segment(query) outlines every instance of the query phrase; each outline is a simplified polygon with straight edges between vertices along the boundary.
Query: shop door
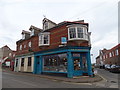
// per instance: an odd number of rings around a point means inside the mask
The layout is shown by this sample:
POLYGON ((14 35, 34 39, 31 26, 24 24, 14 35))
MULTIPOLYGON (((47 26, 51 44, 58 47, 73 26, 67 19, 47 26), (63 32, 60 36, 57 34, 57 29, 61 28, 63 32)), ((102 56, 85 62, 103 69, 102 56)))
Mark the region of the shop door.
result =
POLYGON ((77 76, 82 75, 82 70, 80 65, 81 59, 80 61, 80 57, 73 57, 74 70, 74 76, 77 76))
POLYGON ((41 72, 40 67, 40 59, 41 58, 37 57, 36 68, 36 73, 39 74, 41 72))

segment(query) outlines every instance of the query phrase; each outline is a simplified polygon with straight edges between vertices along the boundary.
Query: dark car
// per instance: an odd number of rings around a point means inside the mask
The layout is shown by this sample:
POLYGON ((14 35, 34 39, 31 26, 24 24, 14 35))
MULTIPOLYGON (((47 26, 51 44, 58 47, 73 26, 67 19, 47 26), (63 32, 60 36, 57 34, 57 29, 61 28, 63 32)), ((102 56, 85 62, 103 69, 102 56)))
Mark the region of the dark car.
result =
POLYGON ((110 72, 116 73, 120 73, 120 66, 118 65, 115 66, 110 69, 110 72))

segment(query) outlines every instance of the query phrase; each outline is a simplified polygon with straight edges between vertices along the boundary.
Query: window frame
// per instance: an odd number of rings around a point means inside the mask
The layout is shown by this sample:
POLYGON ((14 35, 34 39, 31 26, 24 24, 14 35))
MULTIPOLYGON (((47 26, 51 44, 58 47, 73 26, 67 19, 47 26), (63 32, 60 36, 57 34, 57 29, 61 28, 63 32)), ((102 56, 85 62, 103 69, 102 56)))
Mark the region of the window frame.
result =
POLYGON ((116 52, 116 56, 120 55, 119 54, 119 52, 117 48, 115 51, 116 52))
POLYGON ((35 30, 33 28, 30 33, 30 36, 34 36, 35 30))
POLYGON ((40 33, 39 36, 39 46, 46 46, 50 45, 50 33, 48 32, 44 32, 46 33, 40 33), (44 39, 45 35, 48 35, 48 43, 46 45, 44 42, 45 37, 44 39))
POLYGON ((25 34, 22 34, 22 39, 25 39, 25 34))
POLYGON ((28 43, 28 47, 31 47, 32 46, 32 42, 30 40, 28 43))
POLYGON ((86 35, 87 37, 88 35, 87 28, 88 27, 82 26, 71 26, 69 27, 68 28, 68 40, 88 40, 88 37, 86 39, 86 35), (70 38, 70 30, 71 28, 75 28, 75 34, 76 38, 70 38), (79 37, 78 32, 78 28, 82 28, 83 38, 79 38, 78 35, 79 37))
POLYGON ((20 50, 22 50, 22 45, 20 45, 20 50))
POLYGON ((25 58, 21 58, 21 67, 24 67, 25 58))
POLYGON ((109 56, 112 57, 112 53, 110 51, 109 56))
POLYGON ((28 57, 28 66, 32 66, 32 57, 28 57))
POLYGON ((43 30, 47 30, 49 28, 49 24, 46 20, 43 24, 43 30))

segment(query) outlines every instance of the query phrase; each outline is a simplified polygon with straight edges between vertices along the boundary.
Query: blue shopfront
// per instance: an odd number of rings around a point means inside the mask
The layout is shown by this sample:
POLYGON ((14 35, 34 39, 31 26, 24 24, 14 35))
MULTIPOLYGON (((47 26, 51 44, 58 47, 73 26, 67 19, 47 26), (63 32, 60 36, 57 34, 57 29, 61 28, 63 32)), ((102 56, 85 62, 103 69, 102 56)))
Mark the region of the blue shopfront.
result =
POLYGON ((94 74, 92 72, 91 64, 90 51, 91 48, 89 47, 67 47, 69 46, 66 47, 58 48, 50 50, 44 51, 42 51, 34 53, 34 69, 33 73, 36 74, 41 74, 45 72, 48 73, 66 73, 68 78, 72 78, 74 76, 80 76, 85 74, 90 75, 94 74))

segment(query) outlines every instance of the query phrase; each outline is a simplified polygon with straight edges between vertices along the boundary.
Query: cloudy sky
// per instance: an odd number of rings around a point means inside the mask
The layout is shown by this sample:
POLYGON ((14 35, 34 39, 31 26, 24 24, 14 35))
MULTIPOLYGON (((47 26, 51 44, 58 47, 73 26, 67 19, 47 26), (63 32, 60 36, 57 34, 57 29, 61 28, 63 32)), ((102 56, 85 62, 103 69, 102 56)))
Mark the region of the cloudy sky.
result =
POLYGON ((101 49, 105 48, 109 49, 118 44, 118 1, 120 0, 0 0, 0 47, 5 46, 3 45, 8 45, 11 49, 15 50, 16 48, 16 41, 20 39, 21 39, 21 31, 24 30, 28 30, 31 24, 37 27, 42 28, 42 20, 44 17, 45 16, 49 19, 57 23, 64 21, 85 20, 85 22, 89 23, 89 31, 92 32, 91 39, 92 44, 92 48, 91 53, 93 54, 92 58, 92 62, 95 62, 95 58, 98 54, 98 51, 101 49))

